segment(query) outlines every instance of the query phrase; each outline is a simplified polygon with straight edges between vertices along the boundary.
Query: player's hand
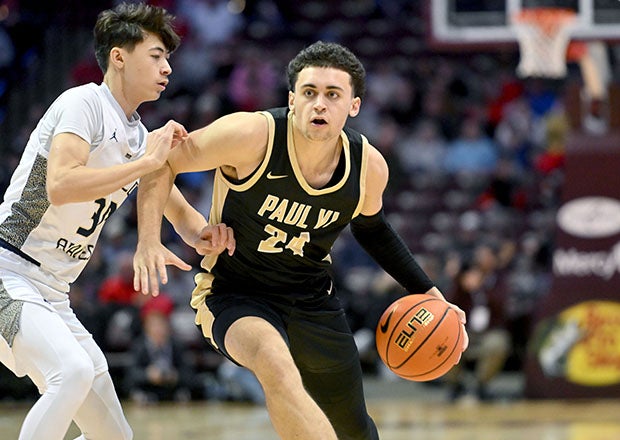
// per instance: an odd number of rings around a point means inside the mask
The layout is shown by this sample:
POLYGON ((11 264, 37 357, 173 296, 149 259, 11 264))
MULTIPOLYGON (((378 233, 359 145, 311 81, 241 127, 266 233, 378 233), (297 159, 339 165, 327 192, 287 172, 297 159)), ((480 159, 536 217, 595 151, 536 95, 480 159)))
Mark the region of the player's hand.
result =
POLYGON ((176 122, 177 121, 170 120, 168 124, 172 124, 173 130, 173 136, 171 148, 174 148, 182 142, 188 139, 189 135, 185 127, 181 124, 176 122))
POLYGON ((457 314, 461 323, 461 329, 463 333, 463 346, 462 351, 464 352, 467 348, 469 344, 469 338, 466 329, 466 314, 461 308, 454 304, 447 301, 441 292, 437 287, 434 287, 429 290, 426 293, 434 296, 446 302, 457 314))
POLYGON ((234 236, 232 228, 227 226, 223 222, 215 225, 208 225, 202 229, 193 246, 199 255, 218 255, 227 249, 229 255, 233 255, 236 246, 236 242, 234 236))
POLYGON ((145 295, 151 294, 153 296, 159 296, 159 282, 165 285, 168 281, 166 265, 172 265, 182 270, 189 271, 192 267, 169 250, 158 241, 154 242, 150 240, 139 242, 133 259, 134 275, 134 289, 141 292, 145 295))
POLYGON ((184 127, 176 121, 170 120, 162 127, 150 132, 147 137, 147 143, 145 157, 150 158, 154 161, 154 169, 157 169, 165 163, 172 148, 173 148, 188 137, 188 133, 184 127))

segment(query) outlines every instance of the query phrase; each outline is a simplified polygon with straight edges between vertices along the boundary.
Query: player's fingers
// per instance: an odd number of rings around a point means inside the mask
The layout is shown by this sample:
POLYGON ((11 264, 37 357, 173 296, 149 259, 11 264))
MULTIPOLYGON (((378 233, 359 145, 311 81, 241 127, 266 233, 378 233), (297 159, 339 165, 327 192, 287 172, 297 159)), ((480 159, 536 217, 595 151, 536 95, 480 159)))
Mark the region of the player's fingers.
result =
POLYGON ((147 296, 149 293, 153 296, 157 296, 159 293, 159 287, 158 274, 159 266, 156 262, 153 266, 145 265, 142 270, 141 277, 142 289, 142 293, 147 296))
MULTIPOLYGON (((218 224, 211 228, 210 231, 210 239, 212 250, 215 251, 219 248, 220 248, 223 238, 222 229, 223 231, 222 224, 218 224)), ((207 237, 202 237, 205 238, 207 237)))
POLYGON ((225 234, 225 226, 224 229, 220 223, 219 225, 207 226, 201 232, 200 239, 196 246, 196 251, 201 255, 215 255, 220 253, 225 249, 224 236, 223 231, 225 234))
POLYGON ((153 278, 150 278, 152 282, 154 278, 155 283, 157 283, 157 275, 159 275, 159 280, 160 280, 162 284, 167 284, 168 281, 166 265, 165 261, 162 260, 157 263, 157 268, 153 278))
POLYGON ((204 239, 204 238, 197 241, 194 246, 196 251, 199 255, 208 255, 212 253, 213 249, 212 242, 208 239, 204 239))
POLYGON ((464 325, 462 325, 463 339, 463 348, 462 350, 463 352, 468 348, 469 344, 469 338, 468 334, 464 325))
POLYGON ((226 250, 229 255, 233 254, 236 247, 236 243, 234 237, 233 231, 231 227, 228 227, 224 224, 218 224, 218 236, 217 247, 216 251, 218 254, 226 250))
POLYGON ((170 121, 169 119, 165 125, 165 126, 173 128, 176 131, 180 133, 187 133, 187 131, 183 125, 177 121, 170 119, 170 121))
POLYGON ((149 288, 149 279, 148 274, 149 272, 147 267, 144 267, 140 269, 140 275, 141 291, 144 295, 148 295, 150 291, 149 288))
POLYGON ((169 258, 167 262, 167 264, 172 265, 182 270, 187 271, 191 270, 192 266, 180 258, 175 255, 172 254, 169 258))
POLYGON ((134 266, 134 275, 133 282, 134 290, 137 291, 142 291, 141 278, 141 270, 139 266, 134 266))
POLYGON ((169 122, 162 127, 154 131, 157 133, 157 134, 165 138, 171 138, 174 134, 174 128, 169 122))
POLYGON ((234 250, 235 244, 233 231, 231 227, 225 226, 227 225, 222 223, 218 224, 219 232, 219 251, 222 252, 227 249, 229 254, 231 254, 231 250, 234 250))
POLYGON ((188 136, 188 133, 185 127, 181 124, 176 121, 170 119, 166 125, 172 129, 174 133, 175 138, 184 138, 188 136))
POLYGON ((233 231, 231 227, 226 227, 226 247, 230 256, 232 256, 236 248, 236 240, 235 240, 233 231))
POLYGON ((227 226, 223 223, 219 223, 213 230, 212 242, 214 247, 214 252, 220 253, 227 249, 229 255, 232 255, 235 249, 236 245, 232 228, 227 226))
POLYGON ((450 302, 450 307, 455 310, 458 316, 460 321, 462 325, 466 324, 466 313, 459 307, 454 304, 451 304, 450 302))

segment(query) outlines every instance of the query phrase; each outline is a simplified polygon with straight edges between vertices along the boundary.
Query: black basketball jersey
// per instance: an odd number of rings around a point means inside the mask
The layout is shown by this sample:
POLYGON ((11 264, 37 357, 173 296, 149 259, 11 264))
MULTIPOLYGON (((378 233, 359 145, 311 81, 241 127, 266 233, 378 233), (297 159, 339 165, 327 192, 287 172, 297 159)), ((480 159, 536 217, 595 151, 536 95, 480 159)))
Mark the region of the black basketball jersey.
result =
MULTIPOLYGON (((225 252, 218 256, 211 271, 214 276, 212 293, 243 290, 280 294, 306 294, 325 286, 328 279, 327 269, 331 263, 330 250, 341 231, 360 211, 364 195, 368 142, 363 136, 346 127, 341 134, 343 148, 339 164, 331 181, 323 188, 315 189, 305 181, 296 158, 292 136, 292 120, 286 107, 261 112, 269 122, 269 138, 265 158, 252 175, 242 181, 234 181, 217 169, 214 180, 213 201, 210 217, 211 224, 222 222, 233 228, 237 249, 232 257, 225 252)), ((206 258, 202 265, 208 269, 214 264, 206 258)))

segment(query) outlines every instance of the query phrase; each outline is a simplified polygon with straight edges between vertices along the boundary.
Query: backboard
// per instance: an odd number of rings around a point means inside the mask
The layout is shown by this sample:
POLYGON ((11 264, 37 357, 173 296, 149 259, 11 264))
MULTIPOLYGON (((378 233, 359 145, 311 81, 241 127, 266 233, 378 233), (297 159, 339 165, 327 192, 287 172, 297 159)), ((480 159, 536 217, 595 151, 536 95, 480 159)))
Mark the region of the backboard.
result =
POLYGON ((524 8, 537 7, 553 7, 569 9, 575 11, 576 19, 571 31, 571 39, 586 40, 620 41, 620 1, 616 0, 430 0, 428 4, 431 35, 431 42, 440 45, 455 45, 460 46, 484 44, 512 43, 517 41, 515 32, 511 25, 512 18, 524 8))

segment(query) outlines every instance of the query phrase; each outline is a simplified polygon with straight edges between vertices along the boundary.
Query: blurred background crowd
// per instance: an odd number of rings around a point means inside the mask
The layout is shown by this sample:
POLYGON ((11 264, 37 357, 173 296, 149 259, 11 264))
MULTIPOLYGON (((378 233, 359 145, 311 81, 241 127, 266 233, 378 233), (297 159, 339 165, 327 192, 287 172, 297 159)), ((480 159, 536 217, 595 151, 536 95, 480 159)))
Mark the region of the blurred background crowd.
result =
MULTIPOLYGON (((478 398, 494 398, 485 386, 501 371, 521 371, 533 313, 550 286, 555 213, 561 197, 564 146, 569 129, 564 104, 565 87, 580 80, 572 68, 564 81, 519 78, 514 74, 519 55, 515 49, 489 52, 438 52, 427 44, 426 2, 406 0, 287 1, 283 0, 151 0, 175 14, 183 45, 170 57, 173 71, 169 88, 158 102, 143 105, 139 110, 146 127, 153 129, 174 118, 191 130, 204 126, 223 114, 287 105, 286 63, 300 48, 319 39, 337 41, 351 48, 366 65, 368 90, 359 116, 349 124, 366 135, 387 159, 392 173, 385 197, 385 209, 389 219, 415 253, 419 262, 446 296, 468 312, 472 346, 461 368, 442 380, 453 399, 473 388, 478 398), (461 381, 466 372, 470 382, 461 381)), ((262 394, 253 379, 210 349, 195 326, 189 302, 194 273, 170 269, 171 280, 155 300, 133 291, 132 257, 136 241, 135 196, 108 223, 91 262, 70 292, 74 310, 106 352, 119 394, 143 403, 160 400, 229 399, 262 402, 262 394)), ((3 192, 31 132, 44 110, 64 88, 101 79, 92 48, 91 30, 98 12, 114 5, 113 1, 34 2, 7 0, 0 2, 0 187, 3 192)), ((366 374, 390 380, 374 350, 374 330, 381 313, 403 291, 380 270, 345 231, 333 250, 334 271, 340 296, 356 335, 366 374)), ((189 200, 206 214, 210 208, 211 173, 182 174, 177 183, 189 200)), ((27 398, 37 391, 4 370, 0 372, 0 397, 27 398)), ((201 260, 167 226, 163 233, 164 242, 197 269, 201 260)))

